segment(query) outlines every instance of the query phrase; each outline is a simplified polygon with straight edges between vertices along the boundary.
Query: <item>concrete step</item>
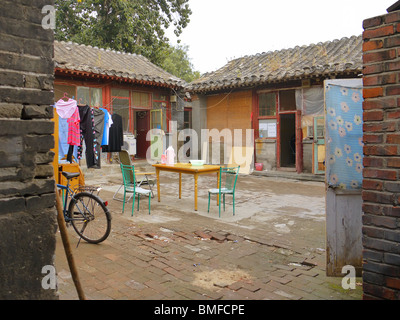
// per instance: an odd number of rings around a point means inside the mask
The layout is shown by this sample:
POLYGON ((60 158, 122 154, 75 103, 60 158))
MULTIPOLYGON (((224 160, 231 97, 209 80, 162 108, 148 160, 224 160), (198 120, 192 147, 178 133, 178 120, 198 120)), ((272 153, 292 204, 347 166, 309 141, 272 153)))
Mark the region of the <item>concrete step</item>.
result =
POLYGON ((324 174, 318 175, 310 173, 302 173, 298 174, 297 172, 293 172, 276 170, 264 170, 262 171, 253 171, 252 173, 253 175, 270 177, 274 177, 290 179, 308 181, 324 182, 325 180, 325 176, 324 174))

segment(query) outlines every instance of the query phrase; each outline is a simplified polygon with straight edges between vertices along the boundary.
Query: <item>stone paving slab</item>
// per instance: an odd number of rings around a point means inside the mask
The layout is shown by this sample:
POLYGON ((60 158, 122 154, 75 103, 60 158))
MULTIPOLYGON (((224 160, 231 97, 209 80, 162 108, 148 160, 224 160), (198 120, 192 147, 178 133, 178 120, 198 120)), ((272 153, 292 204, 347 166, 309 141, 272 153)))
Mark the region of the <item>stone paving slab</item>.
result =
MULTIPOLYGON (((157 203, 157 196, 151 200, 151 215, 148 214, 147 201, 141 201, 140 210, 131 215, 131 201, 126 206, 122 215, 122 202, 111 200, 119 184, 109 182, 116 177, 105 177, 86 179, 87 184, 102 186, 101 197, 109 202, 109 208, 113 217, 111 234, 106 241, 98 245, 88 244, 82 240, 77 248, 78 238, 69 227, 70 240, 83 289, 87 298, 93 300, 358 300, 362 298, 361 279, 357 278, 356 290, 344 290, 341 285, 342 278, 325 277, 325 214, 324 183, 299 181, 259 176, 240 176, 237 191, 236 216, 232 215, 232 199, 227 202, 226 210, 219 219, 215 200, 211 209, 207 214, 207 189, 215 184, 215 176, 203 176, 199 178, 199 212, 193 211, 193 177, 183 175, 182 200, 177 197, 177 175, 165 174, 161 177, 161 202, 157 203)), ((58 234, 55 263, 58 274, 58 290, 61 301, 78 299, 69 271, 60 236, 58 234)))

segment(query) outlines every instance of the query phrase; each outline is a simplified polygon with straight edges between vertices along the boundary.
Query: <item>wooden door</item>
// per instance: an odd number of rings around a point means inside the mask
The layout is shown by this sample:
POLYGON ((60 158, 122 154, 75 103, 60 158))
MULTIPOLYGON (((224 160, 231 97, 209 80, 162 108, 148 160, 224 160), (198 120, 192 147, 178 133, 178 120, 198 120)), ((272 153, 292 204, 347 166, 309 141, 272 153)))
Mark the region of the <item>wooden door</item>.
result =
POLYGON ((296 135, 296 170, 299 174, 303 172, 303 140, 301 124, 301 111, 297 109, 296 114, 295 123, 296 129, 295 127, 296 135))
POLYGON ((149 131, 149 111, 136 111, 136 137, 137 151, 137 155, 136 153, 137 158, 146 158, 146 153, 148 148, 150 144, 146 139, 147 132, 149 131))

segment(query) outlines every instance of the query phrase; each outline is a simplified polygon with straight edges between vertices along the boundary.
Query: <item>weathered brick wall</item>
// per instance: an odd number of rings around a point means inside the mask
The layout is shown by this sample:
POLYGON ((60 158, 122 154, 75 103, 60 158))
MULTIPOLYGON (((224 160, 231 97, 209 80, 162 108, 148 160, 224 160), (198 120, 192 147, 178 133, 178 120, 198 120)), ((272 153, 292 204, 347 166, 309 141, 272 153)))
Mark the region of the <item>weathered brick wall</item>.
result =
POLYGON ((363 286, 365 299, 400 299, 400 150, 400 10, 388 14, 364 20, 363 44, 364 78, 364 142, 363 203, 363 286))
POLYGON ((57 228, 52 160, 55 155, 49 150, 54 147, 54 125, 52 121, 53 109, 50 105, 54 103, 53 84, 54 63, 53 58, 53 30, 42 28, 42 6, 55 4, 53 0, 0 0, 0 7, 0 220, 0 299, 57 299, 56 290, 42 289, 42 268, 47 265, 52 265, 55 251, 55 233, 57 228))

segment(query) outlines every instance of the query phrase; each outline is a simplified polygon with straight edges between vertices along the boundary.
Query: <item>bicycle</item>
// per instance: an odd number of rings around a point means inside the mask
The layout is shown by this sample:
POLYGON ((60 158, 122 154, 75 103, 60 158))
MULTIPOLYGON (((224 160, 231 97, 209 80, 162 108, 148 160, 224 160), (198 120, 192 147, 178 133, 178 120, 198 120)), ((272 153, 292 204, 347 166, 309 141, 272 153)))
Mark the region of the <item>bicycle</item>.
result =
POLYGON ((63 171, 62 174, 67 180, 67 185, 57 184, 57 187, 65 193, 63 201, 63 214, 66 223, 72 225, 74 229, 80 237, 78 244, 82 238, 89 243, 97 244, 105 240, 109 236, 111 229, 111 215, 107 207, 108 203, 103 201, 98 195, 93 194, 93 192, 96 188, 91 187, 83 188, 84 191, 78 187, 77 191, 72 190, 70 187, 70 179, 80 176, 80 172, 69 173, 63 171), (68 204, 68 198, 70 199, 68 204))

